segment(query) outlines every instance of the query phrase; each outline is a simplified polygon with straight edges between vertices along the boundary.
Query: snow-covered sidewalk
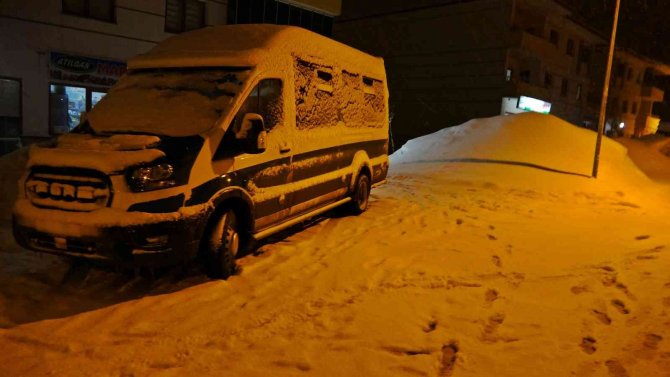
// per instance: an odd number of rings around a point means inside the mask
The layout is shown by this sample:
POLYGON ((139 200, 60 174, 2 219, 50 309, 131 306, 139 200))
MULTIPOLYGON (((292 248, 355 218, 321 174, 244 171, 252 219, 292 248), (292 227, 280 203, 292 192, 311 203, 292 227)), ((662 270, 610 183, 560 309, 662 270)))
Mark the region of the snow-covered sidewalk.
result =
POLYGON ((670 363, 670 235, 668 231, 669 187, 648 181, 627 158, 625 148, 606 140, 601 180, 587 178, 590 166, 582 157, 589 153, 593 134, 549 117, 531 115, 476 121, 410 142, 394 159, 388 183, 374 192, 369 211, 358 217, 332 217, 260 249, 258 255, 242 258, 243 273, 226 281, 209 281, 201 277, 188 278, 165 289, 166 281, 148 289, 141 299, 95 283, 95 273, 79 287, 59 287, 56 279, 67 270, 59 260, 23 255, 5 243, 0 270, 0 310, 8 328, 0 331, 0 364, 7 375, 102 376, 298 376, 669 376, 670 363))

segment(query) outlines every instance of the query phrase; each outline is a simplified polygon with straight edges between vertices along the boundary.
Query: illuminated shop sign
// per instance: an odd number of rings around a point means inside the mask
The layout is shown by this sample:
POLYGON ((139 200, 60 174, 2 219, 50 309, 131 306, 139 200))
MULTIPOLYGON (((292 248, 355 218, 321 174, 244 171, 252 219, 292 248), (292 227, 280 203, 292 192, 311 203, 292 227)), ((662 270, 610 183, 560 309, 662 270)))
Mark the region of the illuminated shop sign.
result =
POLYGON ((50 79, 55 80, 105 86, 112 86, 126 71, 126 64, 121 62, 103 60, 92 58, 77 56, 54 52, 51 52, 49 61, 50 79))
POLYGON ((551 103, 540 100, 532 97, 520 96, 517 107, 522 110, 527 111, 536 112, 545 114, 549 114, 551 109, 551 103))

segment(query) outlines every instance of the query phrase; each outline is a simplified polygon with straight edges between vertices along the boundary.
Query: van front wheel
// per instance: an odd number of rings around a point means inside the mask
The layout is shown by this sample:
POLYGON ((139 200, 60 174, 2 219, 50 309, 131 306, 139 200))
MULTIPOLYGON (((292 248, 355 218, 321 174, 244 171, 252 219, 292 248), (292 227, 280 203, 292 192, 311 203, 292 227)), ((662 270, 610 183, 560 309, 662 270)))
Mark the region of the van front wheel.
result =
POLYGON ((370 178, 366 174, 362 173, 358 177, 354 187, 354 191, 351 197, 352 200, 350 204, 350 207, 353 213, 357 215, 363 213, 367 209, 369 201, 370 187, 370 178))
POLYGON ((216 221, 210 232, 205 253, 205 268, 209 277, 219 279, 225 279, 232 275, 236 272, 236 265, 235 260, 240 248, 239 226, 235 212, 230 209, 226 209, 216 221))

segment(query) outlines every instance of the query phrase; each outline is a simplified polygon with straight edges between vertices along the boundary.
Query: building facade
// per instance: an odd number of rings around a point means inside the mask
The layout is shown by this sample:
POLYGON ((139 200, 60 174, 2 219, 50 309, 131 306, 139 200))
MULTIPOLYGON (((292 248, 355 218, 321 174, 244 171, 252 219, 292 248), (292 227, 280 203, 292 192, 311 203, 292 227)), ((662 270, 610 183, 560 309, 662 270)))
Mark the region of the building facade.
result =
MULTIPOLYGON (((639 55, 634 52, 621 49, 617 49, 612 67, 606 116, 606 129, 615 134, 621 134, 628 137, 639 137, 657 133, 661 119, 656 110, 658 105, 664 101, 664 91, 658 87, 660 80, 670 75, 670 66, 639 55)), ((594 70, 605 66, 606 51, 598 51, 594 66, 594 70)), ((601 98, 598 94, 591 104, 593 113, 597 112, 601 98)), ((604 80, 603 73, 594 76, 602 79, 594 81, 596 87, 602 88, 604 80)))
MULTIPOLYGON (((555 0, 422 0, 409 3, 398 0, 370 0, 365 2, 345 1, 341 16, 335 24, 334 37, 348 44, 384 58, 387 66, 396 145, 409 139, 475 118, 525 111, 529 108, 553 114, 577 125, 592 126, 597 123, 597 113, 591 103, 600 99, 605 66, 597 53, 607 47, 608 39, 577 20, 570 8, 555 0)), ((636 88, 638 96, 647 95, 658 101, 658 90, 646 88, 643 94, 636 88)), ((650 101, 639 99, 638 108, 646 110, 650 101)))
POLYGON ((331 34, 333 17, 339 14, 341 5, 340 0, 259 0, 151 0, 141 1, 119 0, 48 0, 3 0, 0 4, 0 155, 30 142, 67 132, 78 124, 82 112, 90 110, 125 71, 127 58, 147 51, 164 39, 177 33, 204 27, 229 23, 274 23, 298 25, 323 34, 331 34))

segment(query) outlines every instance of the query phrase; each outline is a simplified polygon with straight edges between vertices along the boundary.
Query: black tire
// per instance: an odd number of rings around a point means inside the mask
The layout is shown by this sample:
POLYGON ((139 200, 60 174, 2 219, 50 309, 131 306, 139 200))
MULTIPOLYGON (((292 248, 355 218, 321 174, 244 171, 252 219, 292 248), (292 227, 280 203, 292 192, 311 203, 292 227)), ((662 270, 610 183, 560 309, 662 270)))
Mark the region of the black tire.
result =
POLYGON ((351 196, 350 209, 352 213, 357 215, 362 213, 368 208, 369 200, 370 189, 371 189, 370 179, 366 173, 360 173, 358 177, 354 186, 353 192, 351 196))
POLYGON ((237 271, 235 260, 241 248, 239 229, 239 224, 235 212, 231 209, 225 209, 214 222, 212 228, 207 236, 204 253, 204 257, 205 268, 209 277, 217 279, 226 279, 232 275, 237 271))

